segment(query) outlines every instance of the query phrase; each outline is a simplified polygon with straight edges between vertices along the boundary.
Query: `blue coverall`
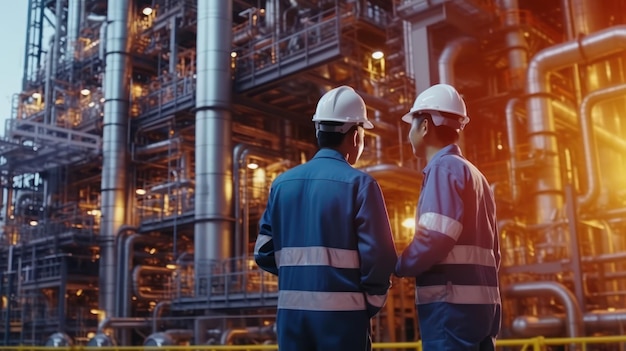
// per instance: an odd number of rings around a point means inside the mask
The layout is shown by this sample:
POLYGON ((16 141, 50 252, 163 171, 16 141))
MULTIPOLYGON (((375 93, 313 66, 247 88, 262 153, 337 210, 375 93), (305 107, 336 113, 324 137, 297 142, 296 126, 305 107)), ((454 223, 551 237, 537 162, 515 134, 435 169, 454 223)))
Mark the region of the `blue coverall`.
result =
POLYGON ((467 350, 495 350, 495 338, 499 331, 501 319, 501 304, 498 279, 498 270, 500 262, 500 251, 493 193, 487 181, 480 171, 463 157, 458 146, 454 144, 445 147, 435 154, 424 169, 424 177, 416 214, 417 222, 414 239, 400 256, 396 268, 396 275, 416 277, 416 305, 424 351, 467 350))
POLYGON ((262 269, 278 275, 279 289, 277 319, 278 344, 281 351, 332 351, 371 350, 370 318, 376 314, 384 304, 397 258, 385 204, 379 185, 372 176, 354 168, 334 149, 322 148, 309 162, 295 167, 278 176, 272 184, 266 209, 260 221, 260 230, 255 247, 255 260, 262 269))

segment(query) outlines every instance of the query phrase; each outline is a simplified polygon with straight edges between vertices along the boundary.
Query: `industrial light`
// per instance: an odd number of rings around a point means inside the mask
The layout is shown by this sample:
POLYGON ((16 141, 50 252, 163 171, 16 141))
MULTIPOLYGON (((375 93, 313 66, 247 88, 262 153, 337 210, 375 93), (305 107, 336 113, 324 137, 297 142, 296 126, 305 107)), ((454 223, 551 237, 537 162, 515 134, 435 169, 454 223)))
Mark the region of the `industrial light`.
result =
POLYGON ((86 96, 88 96, 90 94, 90 90, 85 88, 84 88, 80 91, 81 95, 86 96))
POLYGON ((136 191, 135 191, 137 195, 144 195, 146 194, 146 190, 144 189, 138 188, 140 189, 136 189, 136 191))
POLYGON ((36 99, 37 100, 41 98, 41 93, 37 92, 36 92, 31 95, 33 99, 36 99))
POLYGON ((90 312, 91 314, 98 315, 101 313, 101 310, 97 309, 91 309, 90 312))
POLYGON ((174 270, 178 267, 174 264, 166 264, 165 268, 166 267, 168 269, 174 270))
POLYGON ((38 221, 34 220, 32 220, 28 223, 32 226, 33 226, 33 227, 38 225, 38 221))
POLYGON ((83 292, 83 289, 78 289, 76 292, 76 296, 81 296, 83 292))
POLYGON ((256 163, 252 162, 247 165, 247 168, 254 170, 254 169, 258 169, 259 165, 256 163))
POLYGON ((236 51, 232 51, 231 53, 231 57, 234 58, 236 58, 238 54, 237 53, 236 51))
POLYGON ((415 219, 413 218, 406 218, 406 219, 402 221, 402 226, 409 229, 414 229, 415 227, 415 219))
POLYGON ((145 7, 142 11, 142 13, 146 16, 148 16, 152 14, 153 10, 151 7, 145 7))
POLYGON ((372 53, 372 58, 376 60, 382 59, 384 57, 384 53, 382 51, 378 50, 372 53))

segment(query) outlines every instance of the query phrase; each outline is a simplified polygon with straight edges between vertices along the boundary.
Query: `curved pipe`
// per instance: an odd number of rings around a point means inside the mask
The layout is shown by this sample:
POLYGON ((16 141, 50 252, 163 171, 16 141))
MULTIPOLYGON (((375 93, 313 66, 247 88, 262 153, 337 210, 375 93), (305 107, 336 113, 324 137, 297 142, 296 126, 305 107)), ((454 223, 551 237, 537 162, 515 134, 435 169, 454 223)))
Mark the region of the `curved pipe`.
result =
POLYGON ((623 97, 626 92, 626 84, 620 84, 592 92, 585 97, 581 103, 580 108, 580 124, 583 140, 583 144, 588 185, 586 193, 579 197, 579 206, 584 207, 592 205, 597 198, 599 193, 600 181, 599 170, 600 168, 597 155, 597 147, 594 134, 592 128, 592 118, 591 113, 594 106, 601 101, 619 97, 623 97))
MULTIPOLYGON (((133 235, 137 235, 138 227, 127 225, 123 225, 118 230, 115 236, 115 240, 114 245, 116 249, 117 263, 116 271, 119 273, 116 275, 118 287, 128 287, 126 276, 129 274, 125 273, 128 269, 128 264, 126 259, 127 255, 125 254, 124 245, 127 238, 133 235)), ((121 288, 117 291, 115 304, 116 312, 115 317, 127 316, 127 302, 125 298, 124 288, 121 288)))
POLYGON ((162 308, 171 306, 172 301, 168 300, 162 300, 157 303, 153 310, 152 327, 152 332, 153 334, 157 332, 158 327, 157 323, 159 318, 160 318, 162 312, 162 308))
POLYGON ((438 62, 438 70, 440 83, 444 83, 454 85, 454 66, 459 56, 463 50, 468 48, 475 49, 478 43, 476 39, 471 37, 459 37, 449 42, 445 47, 440 55, 438 62))
POLYGON ((220 339, 220 345, 234 345, 235 338, 242 336, 260 337, 264 337, 271 338, 275 337, 275 333, 273 331, 273 326, 267 327, 252 327, 242 328, 228 329, 223 332, 220 339))
POLYGON ((517 283, 513 284, 506 289, 507 294, 513 297, 535 297, 545 295, 550 295, 559 299, 563 305, 566 311, 567 322, 566 329, 568 337, 578 337, 584 335, 583 319, 581 310, 574 294, 563 285, 556 282, 544 281, 542 282, 535 282, 517 283))
MULTIPOLYGON (((515 335, 524 338, 528 338, 540 336, 547 337, 557 337, 563 334, 565 330, 564 322, 564 316, 558 315, 534 316, 519 316, 514 319, 512 323, 512 329, 515 335)), ((609 311, 603 310, 593 311, 584 314, 583 321, 586 329, 591 331, 594 330, 600 331, 613 330, 620 332, 626 320, 626 310, 622 309, 621 310, 609 311)))
POLYGON ((420 184, 422 176, 421 172, 405 167, 398 166, 394 164, 379 164, 358 169, 369 174, 379 181, 379 182, 385 179, 393 179, 395 184, 401 184, 402 188, 408 192, 412 191, 410 189, 417 191, 420 189, 420 184))
POLYGON ((537 222, 541 223, 548 221, 554 208, 561 208, 563 203, 563 191, 562 187, 554 116, 551 110, 551 105, 545 97, 550 91, 550 81, 548 77, 548 73, 582 62, 598 59, 622 51, 626 48, 626 25, 620 25, 596 32, 578 40, 573 40, 544 49, 537 53, 530 62, 527 73, 527 91, 529 98, 527 103, 528 123, 528 131, 532 150, 548 156, 544 158, 543 178, 538 180, 535 187, 536 217, 537 222))
POLYGON ((172 270, 168 268, 162 267, 140 265, 133 268, 133 278, 132 283, 133 291, 137 297, 145 299, 163 299, 166 294, 163 289, 159 291, 155 292, 149 293, 142 291, 139 281, 142 274, 146 273, 161 274, 172 274, 172 270))
MULTIPOLYGON (((233 151, 233 178, 234 200, 235 224, 235 257, 247 255, 247 242, 249 237, 248 226, 244 225, 244 218, 241 205, 242 200, 240 186, 241 181, 240 172, 241 169, 247 170, 247 166, 246 162, 249 156, 254 156, 266 159, 271 158, 280 159, 280 155, 274 151, 240 143, 236 145, 233 151)), ((243 196, 247 196, 245 192, 243 196)))

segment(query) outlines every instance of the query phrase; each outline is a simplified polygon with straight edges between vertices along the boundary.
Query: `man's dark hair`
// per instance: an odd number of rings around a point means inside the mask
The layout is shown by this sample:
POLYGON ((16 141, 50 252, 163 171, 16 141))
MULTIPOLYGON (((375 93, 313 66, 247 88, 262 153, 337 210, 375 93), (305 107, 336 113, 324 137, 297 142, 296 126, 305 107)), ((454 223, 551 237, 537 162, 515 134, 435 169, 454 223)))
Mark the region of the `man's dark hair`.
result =
MULTIPOLYGON (((426 119, 429 121, 429 125, 433 128, 437 139, 443 143, 447 144, 451 144, 456 143, 459 139, 459 132, 455 129, 444 125, 436 126, 433 122, 430 114, 426 113, 421 113, 415 117, 420 118, 420 124, 422 119, 426 119)), ((443 116, 449 118, 456 119, 459 117, 453 114, 447 112, 439 111, 443 116)))
MULTIPOLYGON (((355 125, 346 132, 345 134, 337 132, 331 132, 317 131, 317 140, 319 148, 335 148, 339 146, 342 142, 344 137, 352 132, 357 126, 355 125)), ((324 121, 326 122, 319 122, 320 124, 332 126, 338 126, 344 124, 340 122, 324 121)))

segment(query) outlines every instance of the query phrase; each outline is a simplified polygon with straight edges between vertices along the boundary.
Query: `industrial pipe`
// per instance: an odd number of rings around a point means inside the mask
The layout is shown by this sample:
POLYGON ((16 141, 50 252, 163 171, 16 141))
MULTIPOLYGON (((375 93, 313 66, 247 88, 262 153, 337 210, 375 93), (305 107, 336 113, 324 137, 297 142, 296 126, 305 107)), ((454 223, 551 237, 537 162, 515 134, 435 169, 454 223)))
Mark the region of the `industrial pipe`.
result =
POLYGON ((116 269, 114 240, 116 234, 126 220, 127 208, 127 134, 129 110, 130 82, 130 39, 128 31, 132 10, 132 0, 109 0, 107 4, 107 20, 108 24, 105 59, 106 63, 104 77, 104 103, 101 196, 101 228, 99 237, 100 243, 100 280, 99 305, 101 310, 105 311, 106 316, 113 316, 115 308, 116 269))
POLYGON ((233 227, 232 204, 232 153, 231 141, 232 137, 231 96, 231 84, 232 8, 232 1, 214 0, 197 0, 197 70, 195 118, 195 173, 196 179, 195 192, 194 258, 197 289, 201 289, 208 283, 207 278, 212 262, 224 260, 232 255, 232 247, 231 240, 233 227))
POLYGON ((544 49, 537 53, 529 64, 527 75, 527 92, 529 96, 527 104, 528 122, 528 132, 530 139, 531 151, 544 155, 541 177, 536 183, 535 189, 536 221, 540 223, 549 221, 553 209, 563 207, 563 191, 562 187, 554 116, 551 110, 552 106, 547 100, 545 95, 550 92, 550 81, 547 77, 549 73, 572 65, 578 62, 595 60, 622 51, 626 48, 626 26, 622 25, 599 31, 577 40, 573 40, 544 49))
POLYGON ((615 98, 623 98, 626 91, 626 85, 622 84, 600 89, 592 92, 585 97, 581 103, 580 108, 580 123, 585 159, 585 168, 587 176, 587 192, 579 197, 579 206, 584 208, 593 204, 597 198, 599 193, 600 183, 598 155, 594 132, 592 129, 592 109, 599 102, 615 98))
POLYGON ((511 297, 536 297, 546 295, 551 295, 560 300, 566 311, 567 322, 566 329, 568 337, 579 337, 584 335, 584 329, 582 313, 574 294, 563 285, 557 282, 547 281, 532 282, 516 283, 509 286, 504 292, 511 297))

